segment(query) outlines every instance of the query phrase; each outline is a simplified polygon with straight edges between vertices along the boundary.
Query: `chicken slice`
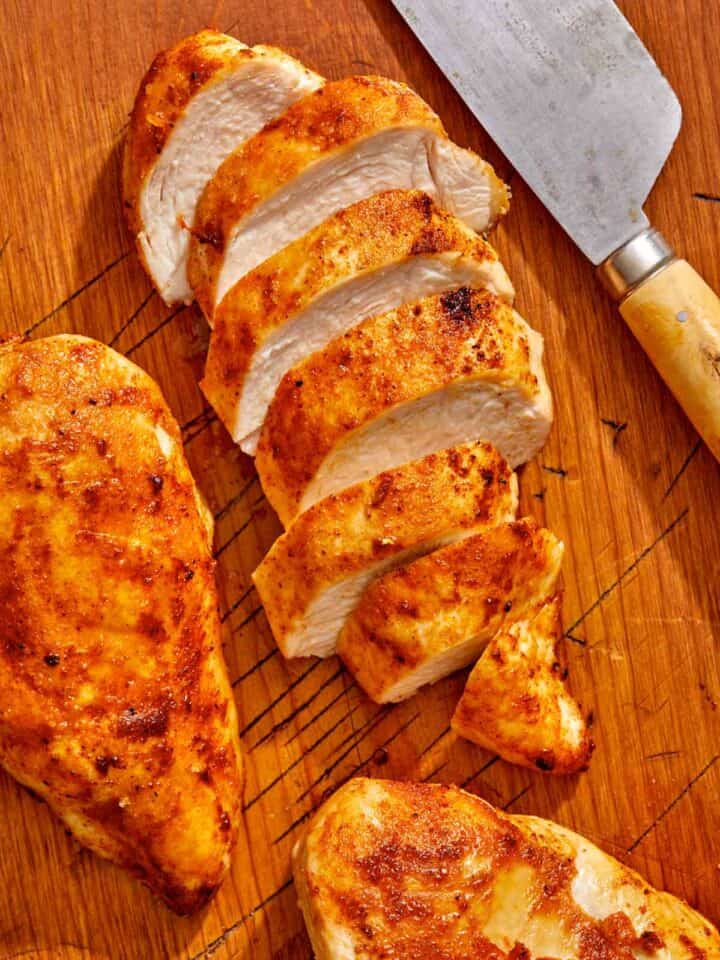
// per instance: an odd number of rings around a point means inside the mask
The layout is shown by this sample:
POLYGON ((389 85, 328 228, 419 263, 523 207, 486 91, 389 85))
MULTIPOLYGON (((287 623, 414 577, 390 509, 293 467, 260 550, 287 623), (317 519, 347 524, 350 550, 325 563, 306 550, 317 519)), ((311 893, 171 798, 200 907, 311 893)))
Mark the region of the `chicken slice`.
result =
POLYGON ((543 444, 551 424, 552 404, 542 365, 543 338, 491 292, 465 289, 433 296, 368 319, 286 373, 268 410, 257 450, 256 466, 268 499, 286 526, 295 514, 335 492, 398 465, 451 446, 478 439, 492 443, 513 467, 532 457, 543 444))
POLYGON ((232 435, 246 453, 254 454, 266 411, 284 374, 294 365, 364 319, 435 293, 465 286, 486 287, 508 303, 513 301, 513 287, 493 248, 453 215, 438 209, 428 195, 418 191, 390 191, 369 198, 339 212, 240 280, 227 294, 215 314, 203 390, 232 435))
POLYGON ((317 811, 293 853, 295 886, 317 960, 471 960, 532 960, 551 957, 567 960, 654 960, 719 960, 720 933, 680 899, 653 889, 645 880, 580 836, 550 821, 503 813, 476 796, 445 785, 355 779, 345 784, 317 811))
POLYGON ((362 482, 320 502, 298 517, 265 557, 253 578, 276 640, 285 657, 334 654, 338 634, 368 583, 388 569, 443 545, 469 536, 478 530, 514 518, 517 507, 517 480, 505 461, 488 444, 474 443, 431 455, 362 482))
POLYGON ((338 653, 359 684, 376 703, 395 702, 412 696, 422 686, 436 681, 474 661, 488 642, 509 620, 524 616, 553 592, 562 561, 563 545, 553 534, 529 518, 488 528, 458 543, 451 544, 385 574, 367 588, 338 640, 338 653))
POLYGON ((208 29, 185 39, 170 50, 159 54, 143 79, 131 115, 123 166, 123 189, 127 219, 146 270, 166 303, 193 300, 186 272, 190 229, 193 225, 198 201, 203 189, 225 158, 291 104, 321 86, 323 79, 280 50, 262 45, 250 48, 229 36, 208 29))
POLYGON ((237 836, 242 779, 236 713, 223 659, 210 542, 213 523, 199 497, 183 453, 180 431, 157 386, 144 372, 106 346, 79 336, 59 336, 33 342, 12 342, 0 348, 0 658, 0 765, 46 801, 80 842, 137 875, 178 914, 200 909, 221 882, 237 836))
POLYGON ((510 762, 558 774, 574 773, 587 767, 593 748, 586 722, 577 703, 566 688, 558 655, 561 632, 561 595, 557 595, 542 603, 525 618, 505 626, 490 642, 471 673, 452 720, 452 727, 462 736, 497 753, 510 762))
POLYGON ((485 231, 508 207, 508 191, 489 165, 472 152, 460 148, 449 140, 439 119, 426 103, 405 85, 385 78, 360 76, 332 82, 298 102, 228 158, 208 184, 199 203, 188 269, 194 295, 208 317, 239 278, 341 209, 382 191, 401 188, 422 189, 475 230, 485 231))

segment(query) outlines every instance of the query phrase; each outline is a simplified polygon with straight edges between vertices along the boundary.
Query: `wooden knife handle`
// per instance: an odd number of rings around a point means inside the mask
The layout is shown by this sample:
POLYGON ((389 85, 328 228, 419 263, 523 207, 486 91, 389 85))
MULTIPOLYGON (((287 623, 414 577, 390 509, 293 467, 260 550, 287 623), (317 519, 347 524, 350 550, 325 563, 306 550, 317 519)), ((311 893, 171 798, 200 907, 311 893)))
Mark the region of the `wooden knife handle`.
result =
POLYGON ((621 314, 686 413, 715 456, 720 461, 720 299, 694 269, 685 260, 676 260, 635 288, 620 305, 621 314))
POLYGON ((684 260, 675 259, 671 249, 657 232, 651 229, 631 242, 625 254, 615 254, 615 265, 608 261, 599 268, 605 283, 620 301, 620 313, 716 458, 720 461, 720 299, 695 270, 684 260), (646 276, 631 277, 633 270, 640 272, 645 258, 646 276), (651 263, 652 249, 659 258, 654 271, 651 263), (622 280, 635 280, 623 291, 622 280))

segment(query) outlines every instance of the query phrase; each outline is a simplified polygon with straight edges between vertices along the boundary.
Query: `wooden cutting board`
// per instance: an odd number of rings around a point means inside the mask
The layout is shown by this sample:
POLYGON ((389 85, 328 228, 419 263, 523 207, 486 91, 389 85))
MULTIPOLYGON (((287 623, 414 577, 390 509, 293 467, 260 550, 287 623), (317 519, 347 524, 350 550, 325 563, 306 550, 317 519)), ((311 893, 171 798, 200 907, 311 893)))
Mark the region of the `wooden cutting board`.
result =
MULTIPOLYGON (((305 960, 311 955, 289 878, 289 857, 305 818, 332 788, 356 773, 459 783, 505 809, 547 816, 574 828, 720 922, 720 677, 717 639, 720 635, 720 471, 601 292, 588 265, 492 145, 386 0, 159 0, 3 1, 0 66, 4 95, 0 115, 0 286, 4 327, 37 337, 68 330, 110 342, 158 379, 183 429, 189 461, 217 519, 216 547, 228 666, 236 694, 247 760, 246 829, 221 892, 203 915, 177 920, 138 884, 68 839, 45 807, 0 773, 0 958, 145 960, 206 957, 305 960), (408 81, 440 112, 454 138, 485 153, 514 188, 513 209, 493 238, 517 287, 519 308, 546 337, 547 368, 556 400, 556 425, 541 456, 521 472, 522 507, 565 539, 566 643, 573 690, 594 712, 597 749, 590 773, 560 781, 513 768, 451 734, 447 725, 464 680, 457 675, 402 705, 382 710, 364 698, 337 661, 285 663, 277 651, 249 576, 280 529, 259 488, 251 461, 235 449, 197 389, 209 333, 196 308, 169 311, 151 291, 124 227, 117 185, 122 141, 135 89, 155 52, 210 24, 247 41, 279 44, 330 78, 371 71, 408 81)), ((684 109, 684 131, 647 207, 651 219, 716 287, 720 289, 720 75, 717 65, 720 5, 699 0, 626 0, 621 4, 678 93, 684 109)))

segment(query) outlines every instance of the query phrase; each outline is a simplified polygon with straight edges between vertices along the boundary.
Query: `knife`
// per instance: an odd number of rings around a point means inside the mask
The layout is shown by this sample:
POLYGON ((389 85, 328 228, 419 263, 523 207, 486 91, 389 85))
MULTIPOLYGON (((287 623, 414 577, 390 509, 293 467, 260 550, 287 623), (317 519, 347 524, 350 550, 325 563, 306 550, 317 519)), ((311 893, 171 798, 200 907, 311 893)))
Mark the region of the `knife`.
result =
POLYGON ((395 6, 498 146, 583 253, 591 260, 631 329, 715 456, 720 460, 720 299, 687 262, 676 257, 669 243, 649 223, 642 208, 680 130, 681 108, 674 92, 631 27, 611 0, 393 0, 395 6))

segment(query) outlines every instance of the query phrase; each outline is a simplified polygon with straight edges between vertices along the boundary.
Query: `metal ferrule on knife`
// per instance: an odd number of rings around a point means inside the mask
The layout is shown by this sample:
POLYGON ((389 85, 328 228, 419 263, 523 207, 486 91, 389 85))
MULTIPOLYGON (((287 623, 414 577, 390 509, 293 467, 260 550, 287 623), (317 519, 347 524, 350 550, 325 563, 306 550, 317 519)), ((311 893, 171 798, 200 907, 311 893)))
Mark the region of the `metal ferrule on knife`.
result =
POLYGON ((619 302, 623 300, 636 288, 652 276, 670 265, 676 258, 673 249, 660 232, 650 226, 634 237, 607 257, 599 266, 597 270, 603 284, 614 299, 619 302))

